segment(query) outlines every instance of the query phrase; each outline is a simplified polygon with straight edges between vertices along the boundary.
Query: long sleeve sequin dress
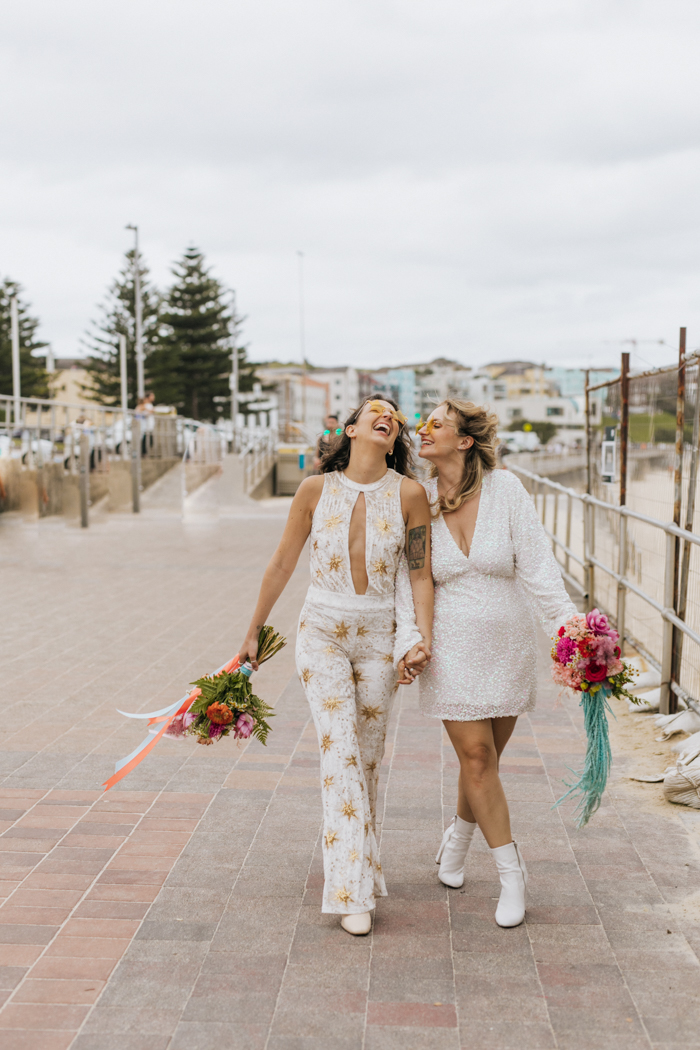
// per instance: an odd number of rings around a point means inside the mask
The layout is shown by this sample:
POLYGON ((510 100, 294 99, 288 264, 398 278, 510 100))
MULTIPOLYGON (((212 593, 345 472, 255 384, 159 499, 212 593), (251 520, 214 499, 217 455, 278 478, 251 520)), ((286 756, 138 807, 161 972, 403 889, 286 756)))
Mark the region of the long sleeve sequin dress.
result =
MULTIPOLYGON (((445 720, 464 721, 523 714, 535 707, 537 650, 535 617, 549 636, 576 611, 564 587, 561 574, 531 499, 517 477, 507 470, 494 470, 484 476, 470 556, 465 555, 454 540, 442 515, 433 519, 431 552, 435 591, 432 660, 420 678, 420 703, 423 714, 445 720)), ((431 504, 437 501, 437 479, 424 483, 431 504)))

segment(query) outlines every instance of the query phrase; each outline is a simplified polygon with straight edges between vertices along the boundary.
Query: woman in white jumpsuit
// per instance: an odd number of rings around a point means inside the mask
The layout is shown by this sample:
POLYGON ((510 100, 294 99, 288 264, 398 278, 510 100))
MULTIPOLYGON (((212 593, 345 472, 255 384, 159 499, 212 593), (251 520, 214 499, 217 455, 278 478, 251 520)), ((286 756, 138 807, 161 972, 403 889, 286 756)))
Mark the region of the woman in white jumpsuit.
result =
POLYGON ((305 479, 295 496, 283 538, 265 573, 256 610, 240 654, 255 663, 258 633, 291 575, 309 534, 311 583, 299 621, 296 653, 297 669, 312 711, 319 739, 323 806, 324 912, 341 914, 343 928, 356 935, 369 932, 376 897, 386 895, 375 832, 377 784, 390 712, 398 681, 408 684, 429 660, 433 595, 429 556, 430 511, 423 487, 404 475, 410 468, 411 447, 405 424, 392 401, 367 401, 348 420, 343 434, 321 461, 322 475, 305 479), (407 551, 416 620, 408 613, 397 626, 395 579, 401 553, 407 551))

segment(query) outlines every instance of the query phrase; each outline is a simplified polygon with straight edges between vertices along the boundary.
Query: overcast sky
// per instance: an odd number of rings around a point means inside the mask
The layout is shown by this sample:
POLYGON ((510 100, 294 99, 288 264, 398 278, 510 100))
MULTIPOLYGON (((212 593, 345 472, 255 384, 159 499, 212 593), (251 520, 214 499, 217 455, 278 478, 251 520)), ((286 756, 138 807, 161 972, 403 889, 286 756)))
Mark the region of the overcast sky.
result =
POLYGON ((305 252, 307 355, 314 364, 396 364, 444 354, 472 365, 515 356, 572 366, 616 364, 625 339, 639 339, 632 366, 671 362, 680 324, 688 325, 690 347, 700 346, 700 5, 694 0, 105 0, 26 0, 3 8, 0 49, 0 274, 20 281, 42 323, 41 334, 61 357, 78 353, 80 338, 131 242, 125 223, 139 223, 145 260, 161 286, 169 281, 169 266, 191 242, 203 249, 217 276, 236 290, 252 358, 299 358, 297 250, 305 252))

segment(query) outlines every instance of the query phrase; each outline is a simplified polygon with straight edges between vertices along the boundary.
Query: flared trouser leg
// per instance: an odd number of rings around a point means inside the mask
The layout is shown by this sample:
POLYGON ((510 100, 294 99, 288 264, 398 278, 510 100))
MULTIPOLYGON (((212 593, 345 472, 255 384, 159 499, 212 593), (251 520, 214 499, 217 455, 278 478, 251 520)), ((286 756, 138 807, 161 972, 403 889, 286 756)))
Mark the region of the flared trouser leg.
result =
POLYGON ((317 610, 306 605, 301 614, 296 651, 297 669, 309 703, 319 739, 323 812, 324 893, 322 911, 333 913, 361 913, 374 909, 376 897, 386 895, 375 832, 377 784, 385 743, 386 729, 396 688, 396 675, 393 668, 393 625, 385 614, 317 610))

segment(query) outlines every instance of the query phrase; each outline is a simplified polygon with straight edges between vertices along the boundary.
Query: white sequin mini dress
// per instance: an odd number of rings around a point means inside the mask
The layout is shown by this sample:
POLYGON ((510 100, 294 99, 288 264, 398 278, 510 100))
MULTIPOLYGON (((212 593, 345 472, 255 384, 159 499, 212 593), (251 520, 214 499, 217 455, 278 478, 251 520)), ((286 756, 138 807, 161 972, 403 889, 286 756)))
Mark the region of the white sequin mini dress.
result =
MULTIPOLYGON (((442 515, 433 519, 431 553, 435 591, 432 660, 420 678, 420 703, 423 714, 445 720, 467 721, 522 714, 533 709, 536 701, 537 659, 536 618, 550 637, 576 610, 567 593, 550 543, 538 518, 533 502, 518 478, 507 470, 495 470, 484 476, 470 556, 465 555, 454 540, 442 515)), ((431 504, 437 502, 437 478, 424 483, 431 504)))

